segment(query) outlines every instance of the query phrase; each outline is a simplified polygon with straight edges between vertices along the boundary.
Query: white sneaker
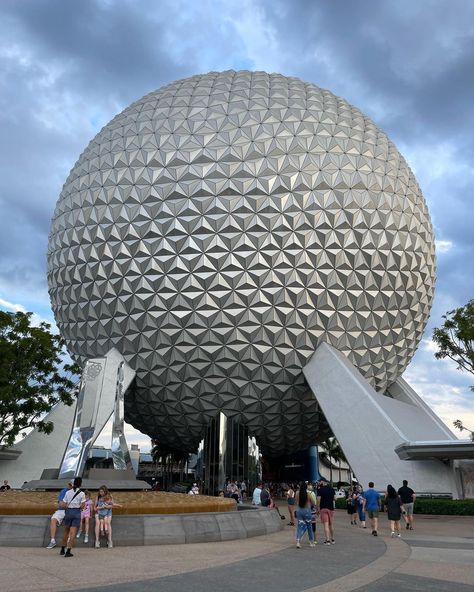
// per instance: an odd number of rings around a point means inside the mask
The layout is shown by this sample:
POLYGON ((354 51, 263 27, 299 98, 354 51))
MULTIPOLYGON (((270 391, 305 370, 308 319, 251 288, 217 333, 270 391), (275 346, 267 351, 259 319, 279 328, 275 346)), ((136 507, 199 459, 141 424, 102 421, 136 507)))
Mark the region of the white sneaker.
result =
POLYGON ((296 548, 299 549, 301 548, 300 542, 298 539, 296 542, 296 548))
POLYGON ((45 548, 49 549, 53 549, 57 544, 55 539, 51 539, 51 540, 47 547, 45 548))
POLYGON ((395 535, 399 538, 401 538, 401 534, 399 533, 398 533, 395 535))
POLYGON ((395 532, 392 531, 391 533, 391 537, 392 539, 395 535, 395 532))
POLYGON ((84 543, 87 544, 89 540, 89 538, 87 534, 84 536, 84 543))
POLYGON ((79 530, 76 535, 76 538, 79 539, 81 535, 81 530, 79 530))
POLYGON ((315 546, 314 542, 310 542, 309 545, 311 547, 315 547, 315 546))
POLYGON ((107 544, 107 545, 109 549, 113 548, 113 544, 112 541, 109 541, 107 544))
POLYGON ((100 548, 100 542, 97 540, 95 543, 95 548, 98 548, 96 549, 100 548))

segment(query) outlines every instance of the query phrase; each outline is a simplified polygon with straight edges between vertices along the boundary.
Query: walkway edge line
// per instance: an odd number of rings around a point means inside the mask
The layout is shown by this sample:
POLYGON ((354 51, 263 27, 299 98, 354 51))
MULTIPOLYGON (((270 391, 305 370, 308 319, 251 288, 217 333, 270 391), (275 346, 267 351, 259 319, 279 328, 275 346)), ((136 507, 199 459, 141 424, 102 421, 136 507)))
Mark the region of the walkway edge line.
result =
POLYGON ((410 546, 403 541, 398 539, 394 540, 389 537, 381 537, 386 546, 386 551, 382 556, 367 565, 341 577, 321 585, 307 589, 301 592, 351 592, 369 584, 379 579, 398 568, 409 559, 411 552, 410 546))

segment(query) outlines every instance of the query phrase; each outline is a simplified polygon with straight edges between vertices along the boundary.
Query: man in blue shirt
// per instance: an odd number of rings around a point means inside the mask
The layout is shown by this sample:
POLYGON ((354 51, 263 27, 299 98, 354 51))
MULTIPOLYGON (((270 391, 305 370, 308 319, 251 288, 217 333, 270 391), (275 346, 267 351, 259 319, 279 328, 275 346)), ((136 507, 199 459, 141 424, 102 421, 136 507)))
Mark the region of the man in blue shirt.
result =
POLYGON ((365 491, 363 495, 366 501, 366 508, 372 527, 372 536, 378 536, 377 532, 378 526, 378 518, 380 507, 380 493, 374 489, 374 485, 373 481, 368 483, 369 489, 365 491))
POLYGON ((61 490, 58 495, 57 499, 57 503, 58 509, 54 513, 51 518, 50 523, 50 534, 51 538, 50 542, 47 547, 47 549, 51 549, 55 547, 57 543, 55 538, 57 529, 59 525, 61 525, 65 515, 65 510, 59 507, 59 502, 62 501, 67 491, 71 489, 73 485, 72 482, 69 482, 66 487, 61 490))

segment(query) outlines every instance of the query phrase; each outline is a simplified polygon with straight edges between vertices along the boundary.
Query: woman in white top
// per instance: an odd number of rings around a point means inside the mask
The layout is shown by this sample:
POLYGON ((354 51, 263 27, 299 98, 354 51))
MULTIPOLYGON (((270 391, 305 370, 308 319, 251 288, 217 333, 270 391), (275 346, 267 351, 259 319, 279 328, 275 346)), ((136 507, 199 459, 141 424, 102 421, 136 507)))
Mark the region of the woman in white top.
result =
POLYGON ((71 550, 74 544, 76 538, 76 534, 81 522, 81 511, 85 504, 85 494, 80 488, 82 484, 82 478, 76 477, 73 483, 73 488, 67 491, 63 499, 60 503, 60 506, 65 509, 65 515, 63 523, 64 527, 64 532, 61 544, 61 548, 60 555, 67 557, 73 557, 71 550))

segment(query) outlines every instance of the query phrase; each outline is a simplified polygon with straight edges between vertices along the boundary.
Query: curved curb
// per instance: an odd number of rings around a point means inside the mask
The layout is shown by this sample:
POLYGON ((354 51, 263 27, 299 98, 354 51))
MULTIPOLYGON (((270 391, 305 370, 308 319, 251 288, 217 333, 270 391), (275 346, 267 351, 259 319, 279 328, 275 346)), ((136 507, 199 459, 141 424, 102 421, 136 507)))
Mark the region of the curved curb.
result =
POLYGON ((301 592, 351 592, 369 584, 381 578, 394 570, 407 561, 411 553, 411 549, 409 545, 402 540, 397 539, 395 540, 389 537, 381 537, 386 546, 386 551, 382 556, 367 565, 339 578, 337 578, 329 582, 307 589, 301 592))
MULTIPOLYGON (((212 512, 177 514, 138 514, 125 516, 121 515, 115 516, 113 520, 113 537, 115 546, 164 545, 210 542, 244 539, 279 532, 283 527, 280 517, 276 510, 265 508, 253 508, 248 510, 225 512, 212 512)), ((41 547, 48 545, 49 539, 50 516, 25 516, 5 515, 0 517, 0 546, 25 547, 41 547)), ((93 524, 90 529, 90 542, 87 546, 78 541, 78 547, 92 547, 94 541, 93 524)), ((61 528, 55 538, 61 538, 61 528)))

